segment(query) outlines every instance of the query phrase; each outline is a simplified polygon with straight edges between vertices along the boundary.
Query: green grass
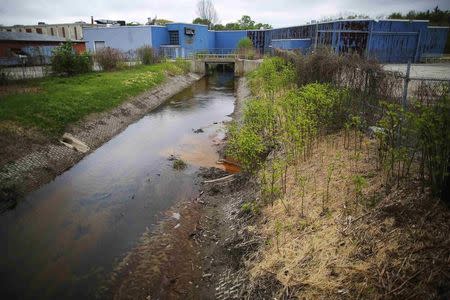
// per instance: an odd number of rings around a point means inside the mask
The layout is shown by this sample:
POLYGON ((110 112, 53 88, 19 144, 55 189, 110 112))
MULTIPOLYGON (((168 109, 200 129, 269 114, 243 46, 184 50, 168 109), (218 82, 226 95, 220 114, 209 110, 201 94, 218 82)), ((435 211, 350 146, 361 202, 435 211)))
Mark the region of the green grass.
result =
POLYGON ((4 122, 11 122, 26 128, 35 128, 49 136, 61 135, 68 125, 75 122, 92 113, 106 111, 119 105, 129 98, 152 88, 163 82, 165 78, 165 71, 172 75, 186 73, 186 67, 180 62, 171 63, 166 62, 149 66, 138 66, 131 68, 112 72, 90 73, 67 78, 51 77, 32 81, 22 84, 38 87, 40 92, 9 94, 0 99, 0 124, 4 122))

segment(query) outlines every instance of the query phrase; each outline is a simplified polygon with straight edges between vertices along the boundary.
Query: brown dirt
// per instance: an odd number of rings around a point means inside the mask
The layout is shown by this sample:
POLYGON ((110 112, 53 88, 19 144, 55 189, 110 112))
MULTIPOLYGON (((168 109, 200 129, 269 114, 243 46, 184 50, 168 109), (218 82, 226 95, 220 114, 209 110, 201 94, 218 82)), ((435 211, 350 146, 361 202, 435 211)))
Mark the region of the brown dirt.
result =
POLYGON ((0 146, 0 167, 8 163, 13 162, 19 158, 30 152, 42 150, 44 146, 50 142, 47 137, 34 130, 30 129, 26 130, 12 123, 0 123, 0 146))
MULTIPOLYGON (((41 91, 42 90, 38 87, 34 87, 32 86, 30 87, 26 87, 18 85, 0 85, 0 97, 5 96, 11 94, 32 93, 36 93, 41 91)), ((0 99, 1 101, 1 97, 0 99)))
POLYGON ((289 299, 293 298, 318 299, 447 299, 450 294, 450 238, 448 233, 450 228, 450 210, 442 201, 433 198, 428 191, 422 192, 420 182, 413 175, 399 183, 387 186, 383 172, 377 168, 377 143, 373 140, 364 139, 363 148, 355 153, 353 144, 348 150, 343 145, 343 133, 325 136, 317 145, 313 157, 300 165, 300 173, 307 178, 304 201, 304 216, 301 215, 301 191, 294 182, 292 167, 288 176, 290 180, 284 204, 279 200, 263 209, 256 232, 267 241, 247 264, 250 277, 249 296, 254 299, 265 298, 289 299), (325 196, 327 174, 331 164, 335 166, 329 191, 329 199, 326 203, 327 213, 322 212, 322 200, 325 196), (362 195, 356 196, 353 175, 363 176, 367 181, 362 195))
MULTIPOLYGON (((240 279, 230 275, 243 266, 240 258, 243 250, 256 244, 241 245, 246 238, 241 225, 248 218, 240 213, 240 207, 246 199, 252 199, 255 192, 255 185, 241 174, 235 174, 235 180, 210 184, 202 184, 203 189, 196 199, 178 204, 166 213, 167 218, 158 224, 157 228, 152 232, 146 232, 139 243, 119 264, 104 287, 102 297, 117 299, 213 299, 223 293, 238 294, 242 289, 232 289, 240 279), (180 213, 180 220, 176 220, 171 214, 180 213)), ((200 172, 200 177, 206 180, 220 178, 229 174, 216 168, 204 169, 200 172)))

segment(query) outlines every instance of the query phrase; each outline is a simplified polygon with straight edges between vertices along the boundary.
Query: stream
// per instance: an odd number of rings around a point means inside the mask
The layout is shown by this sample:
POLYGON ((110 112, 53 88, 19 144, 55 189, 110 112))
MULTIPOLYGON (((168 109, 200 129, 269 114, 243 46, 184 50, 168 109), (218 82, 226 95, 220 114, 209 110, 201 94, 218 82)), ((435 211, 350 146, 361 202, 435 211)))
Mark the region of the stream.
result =
POLYGON ((171 206, 178 201, 190 200, 198 194, 198 185, 196 173, 200 167, 224 167, 216 163, 218 159, 217 145, 223 139, 225 132, 224 122, 229 121, 234 108, 234 73, 217 73, 200 80, 136 122, 67 171, 29 195, 14 209, 0 215, 0 286, 4 299, 78 299, 95 298, 99 285, 123 256, 137 244, 139 238, 147 228, 151 229, 171 206), (189 166, 180 172, 172 168, 173 162, 167 159, 172 155, 181 157, 189 166))

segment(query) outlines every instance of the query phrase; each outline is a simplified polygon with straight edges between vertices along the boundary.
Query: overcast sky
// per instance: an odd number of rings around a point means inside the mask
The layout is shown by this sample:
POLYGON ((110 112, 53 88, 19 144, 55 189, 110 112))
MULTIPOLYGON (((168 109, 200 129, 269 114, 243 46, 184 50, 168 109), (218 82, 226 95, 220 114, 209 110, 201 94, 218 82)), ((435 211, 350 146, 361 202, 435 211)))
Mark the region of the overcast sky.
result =
MULTIPOLYGON (((89 22, 91 14, 96 19, 108 19, 134 21, 145 23, 148 17, 156 17, 181 22, 191 22, 196 16, 196 6, 197 0, 0 0, 0 24, 7 25, 22 24, 26 25, 35 24, 39 21, 50 23, 69 23, 82 20, 89 22)), ((234 22, 243 15, 249 15, 256 21, 269 24, 278 27, 303 24, 311 20, 319 20, 325 17, 353 14, 366 14, 372 17, 376 17, 398 11, 405 12, 412 10, 422 10, 431 9, 438 5, 441 9, 446 10, 450 9, 450 0, 445 0, 213 0, 221 22, 222 23, 234 22)))

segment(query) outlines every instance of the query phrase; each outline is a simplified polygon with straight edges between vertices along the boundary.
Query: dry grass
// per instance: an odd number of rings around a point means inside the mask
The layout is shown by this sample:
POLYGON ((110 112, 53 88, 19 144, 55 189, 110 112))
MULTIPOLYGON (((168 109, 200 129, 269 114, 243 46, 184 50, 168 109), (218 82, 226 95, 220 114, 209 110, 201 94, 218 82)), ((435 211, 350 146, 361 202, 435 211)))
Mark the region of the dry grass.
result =
POLYGON ((450 239, 448 234, 450 225, 449 210, 439 201, 430 198, 426 192, 422 193, 413 178, 387 193, 381 171, 377 170, 375 141, 364 139, 362 148, 355 152, 353 142, 348 150, 343 147, 343 133, 328 135, 317 143, 314 156, 300 166, 301 174, 307 177, 304 211, 305 216, 301 216, 301 194, 293 178, 293 169, 290 170, 288 191, 284 198, 288 208, 287 212, 280 200, 263 209, 261 221, 258 227, 258 234, 266 238, 266 243, 248 263, 252 285, 250 294, 257 295, 259 290, 264 289, 269 277, 276 281, 271 296, 279 298, 395 298, 436 298, 449 293, 450 255, 450 239), (355 192, 354 175, 363 176, 368 183, 359 197, 355 192), (322 197, 326 196, 327 175, 331 166, 335 166, 332 174, 326 211, 322 211, 322 197))

